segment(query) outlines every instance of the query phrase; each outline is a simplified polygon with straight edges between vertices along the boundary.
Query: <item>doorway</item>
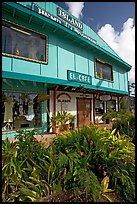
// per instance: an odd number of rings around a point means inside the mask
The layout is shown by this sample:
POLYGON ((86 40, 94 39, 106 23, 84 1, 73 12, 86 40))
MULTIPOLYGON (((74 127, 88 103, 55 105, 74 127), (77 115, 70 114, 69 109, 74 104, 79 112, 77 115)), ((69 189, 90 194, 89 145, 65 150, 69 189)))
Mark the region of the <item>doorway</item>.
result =
POLYGON ((90 124, 91 120, 91 99, 83 98, 77 98, 77 123, 78 127, 82 127, 90 124))

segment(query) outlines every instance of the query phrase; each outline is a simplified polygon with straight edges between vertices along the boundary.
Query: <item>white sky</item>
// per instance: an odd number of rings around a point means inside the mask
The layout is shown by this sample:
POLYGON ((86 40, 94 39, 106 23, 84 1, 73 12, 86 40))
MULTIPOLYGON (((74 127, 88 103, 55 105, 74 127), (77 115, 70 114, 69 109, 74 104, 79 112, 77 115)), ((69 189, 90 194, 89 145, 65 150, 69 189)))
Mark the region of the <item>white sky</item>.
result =
MULTIPOLYGON (((119 56, 126 62, 130 64, 132 67, 132 68, 130 72, 128 72, 128 79, 131 83, 134 82, 135 82, 135 23, 133 18, 128 18, 126 22, 123 23, 123 28, 121 32, 116 32, 114 27, 110 24, 106 24, 99 29, 98 34, 119 56)), ((69 12, 78 18, 82 18, 83 14, 82 15, 82 11, 84 7, 84 2, 65 2, 65 3, 68 7, 69 12)))

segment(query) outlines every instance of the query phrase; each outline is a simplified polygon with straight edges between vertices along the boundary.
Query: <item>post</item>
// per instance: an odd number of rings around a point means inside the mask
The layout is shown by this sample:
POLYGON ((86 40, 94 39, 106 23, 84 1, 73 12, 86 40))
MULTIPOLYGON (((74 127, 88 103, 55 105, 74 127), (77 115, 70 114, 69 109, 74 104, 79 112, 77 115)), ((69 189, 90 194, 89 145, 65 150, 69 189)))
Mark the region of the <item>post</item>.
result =
POLYGON ((57 84, 54 90, 54 116, 56 113, 56 96, 57 90, 59 86, 57 84))

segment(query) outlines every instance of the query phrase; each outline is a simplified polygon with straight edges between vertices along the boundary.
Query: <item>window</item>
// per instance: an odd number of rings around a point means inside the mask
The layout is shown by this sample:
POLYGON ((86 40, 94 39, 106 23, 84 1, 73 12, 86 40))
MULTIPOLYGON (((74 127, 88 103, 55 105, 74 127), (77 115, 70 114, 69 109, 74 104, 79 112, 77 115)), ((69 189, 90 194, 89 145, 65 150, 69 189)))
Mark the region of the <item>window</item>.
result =
POLYGON ((8 23, 4 21, 2 27, 2 53, 5 54, 13 55, 16 57, 20 58, 24 58, 28 60, 38 61, 47 62, 47 36, 42 35, 35 32, 31 32, 33 31, 28 29, 28 30, 14 24, 8 23))
POLYGON ((3 92, 2 95, 2 130, 14 130, 22 128, 35 128, 40 127, 40 104, 38 101, 39 94, 25 93, 7 92, 3 92))
POLYGON ((112 110, 116 111, 116 100, 111 100, 106 102, 107 111, 110 109, 114 109, 112 110))
POLYGON ((96 59, 95 70, 97 79, 98 78, 103 79, 111 81, 113 81, 112 70, 112 66, 111 65, 100 60, 96 59))
POLYGON ((96 100, 95 105, 96 116, 97 115, 102 115, 104 112, 104 102, 100 100, 96 100))

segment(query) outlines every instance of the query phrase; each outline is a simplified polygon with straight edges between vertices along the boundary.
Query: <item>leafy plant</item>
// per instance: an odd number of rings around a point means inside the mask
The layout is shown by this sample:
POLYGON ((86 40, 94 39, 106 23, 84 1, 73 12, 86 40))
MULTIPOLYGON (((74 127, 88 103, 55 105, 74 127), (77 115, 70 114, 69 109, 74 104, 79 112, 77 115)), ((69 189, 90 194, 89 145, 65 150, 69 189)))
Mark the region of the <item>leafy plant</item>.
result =
POLYGON ((102 119, 102 120, 106 120, 107 119, 111 120, 117 116, 117 112, 110 108, 107 112, 103 114, 102 119))
POLYGON ((124 112, 124 113, 120 111, 120 112, 117 113, 117 117, 115 119, 113 123, 112 129, 117 129, 115 130, 119 131, 120 134, 126 135, 132 138, 132 142, 136 143, 135 142, 135 116, 131 114, 133 113, 129 112, 124 112))
POLYGON ((57 114, 58 115, 53 115, 50 120, 51 126, 49 127, 54 128, 59 128, 59 130, 64 131, 64 130, 68 130, 69 128, 68 124, 71 123, 71 126, 75 119, 75 116, 71 114, 66 112, 67 111, 63 111, 62 113, 58 111, 57 114))
POLYGON ((135 146, 131 141, 130 137, 121 135, 116 129, 112 131, 104 129, 98 129, 96 125, 92 124, 80 129, 76 129, 72 131, 64 132, 53 140, 53 143, 47 148, 44 147, 42 143, 37 142, 34 136, 35 132, 30 132, 26 131, 18 132, 16 143, 11 143, 7 140, 3 141, 2 146, 2 201, 35 201, 41 198, 63 192, 72 191, 78 194, 84 193, 87 196, 92 195, 94 202, 98 202, 102 195, 110 201, 111 197, 109 199, 108 192, 110 188, 119 191, 124 201, 135 201, 135 146))

